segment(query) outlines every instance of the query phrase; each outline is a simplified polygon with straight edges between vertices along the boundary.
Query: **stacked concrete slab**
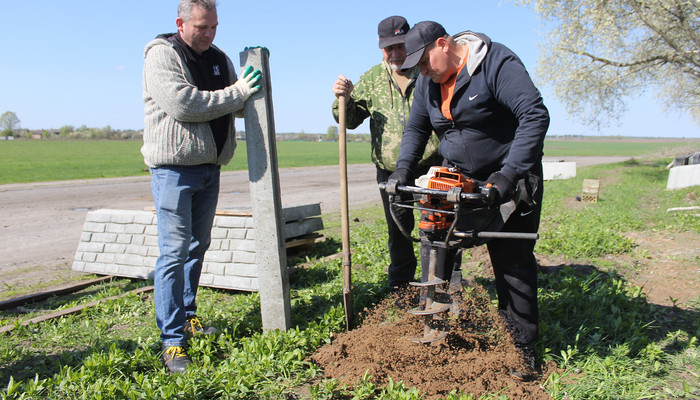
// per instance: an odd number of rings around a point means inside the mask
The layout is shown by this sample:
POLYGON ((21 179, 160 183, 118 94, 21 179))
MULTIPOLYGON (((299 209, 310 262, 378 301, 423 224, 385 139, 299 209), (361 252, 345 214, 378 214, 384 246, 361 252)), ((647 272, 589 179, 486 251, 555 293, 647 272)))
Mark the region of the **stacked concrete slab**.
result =
POLYGON ((669 171, 669 176, 667 182, 667 189, 678 189, 700 185, 700 152, 696 152, 696 153, 675 158, 669 171))
MULTIPOLYGON (((72 268, 76 271, 108 275, 146 279, 152 279, 155 263, 159 253, 157 241, 156 217, 153 211, 147 210, 142 211, 126 210, 102 209, 88 212, 72 268)), ((255 230, 251 211, 247 209, 217 210, 212 231, 212 243, 205 257, 200 285, 219 288, 252 291, 259 290, 255 245, 255 230)), ((285 238, 288 243, 312 243, 319 236, 318 231, 323 229, 319 203, 282 209, 285 223, 285 238)))
POLYGON ((543 180, 560 180, 572 178, 576 176, 576 162, 567 162, 555 160, 544 160, 542 164, 543 166, 543 180))

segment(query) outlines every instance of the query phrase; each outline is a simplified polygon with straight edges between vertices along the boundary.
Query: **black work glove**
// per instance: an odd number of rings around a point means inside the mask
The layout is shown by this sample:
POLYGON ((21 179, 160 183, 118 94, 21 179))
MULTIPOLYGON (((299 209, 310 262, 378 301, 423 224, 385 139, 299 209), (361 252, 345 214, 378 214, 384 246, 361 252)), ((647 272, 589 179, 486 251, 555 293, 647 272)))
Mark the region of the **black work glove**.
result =
POLYGON ((498 193, 498 197, 496 199, 496 203, 504 203, 510 201, 513 197, 515 186, 513 182, 512 182, 502 174, 499 172, 495 172, 490 175, 487 180, 487 185, 490 184, 496 189, 498 193))
POLYGON ((388 181, 394 180, 398 181, 399 185, 406 186, 413 186, 415 183, 415 178, 413 173, 410 169, 406 168, 399 168, 389 176, 388 181))

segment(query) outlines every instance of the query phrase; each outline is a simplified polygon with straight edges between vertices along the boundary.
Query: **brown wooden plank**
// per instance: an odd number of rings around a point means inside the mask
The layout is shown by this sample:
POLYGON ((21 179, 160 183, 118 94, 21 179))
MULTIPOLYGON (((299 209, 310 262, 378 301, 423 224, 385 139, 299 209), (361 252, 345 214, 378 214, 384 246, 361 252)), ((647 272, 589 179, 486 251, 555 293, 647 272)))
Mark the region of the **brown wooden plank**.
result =
POLYGON ((93 285, 99 283, 113 279, 113 276, 104 276, 93 280, 79 282, 71 285, 56 289, 23 296, 6 300, 0 302, 0 310, 4 310, 29 303, 44 300, 50 297, 72 293, 93 285))
MULTIPOLYGON (((61 317, 67 315, 82 312, 82 310, 88 307, 91 307, 104 302, 117 299, 122 298, 130 294, 137 294, 153 290, 154 286, 146 286, 128 292, 94 301, 88 302, 82 305, 73 307, 48 314, 41 315, 31 319, 22 322, 19 326, 26 326, 32 323, 37 323, 61 317)), ((4 333, 11 332, 16 326, 14 323, 0 328, 0 333, 4 333)))
POLYGON ((223 216, 238 216, 251 217, 252 215, 252 209, 217 209, 216 211, 216 215, 223 216))
POLYGON ((323 237, 323 235, 316 233, 311 234, 298 237, 289 240, 285 242, 285 248, 291 248, 304 245, 313 244, 319 238, 323 237))

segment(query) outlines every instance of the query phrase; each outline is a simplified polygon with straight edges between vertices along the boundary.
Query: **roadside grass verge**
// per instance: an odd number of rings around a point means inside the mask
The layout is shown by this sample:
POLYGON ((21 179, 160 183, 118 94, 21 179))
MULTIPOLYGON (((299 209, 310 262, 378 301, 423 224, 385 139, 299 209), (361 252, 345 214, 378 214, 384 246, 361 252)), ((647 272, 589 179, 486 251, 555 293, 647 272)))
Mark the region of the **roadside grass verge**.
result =
MULTIPOLYGON (((344 329, 342 294, 342 259, 324 261, 324 257, 341 251, 338 223, 332 222, 324 233, 327 239, 308 252, 289 258, 289 266, 299 266, 290 278, 294 328, 287 331, 262 332, 258 294, 202 288, 198 294, 199 315, 220 330, 216 337, 197 337, 188 342, 195 363, 185 375, 169 376, 158 361, 159 342, 150 294, 130 295, 60 319, 17 328, 0 341, 0 399, 297 399, 297 387, 308 387, 307 399, 421 399, 421 394, 397 381, 386 387, 376 387, 368 380, 362 380, 352 387, 342 386, 333 380, 323 379, 319 368, 305 358, 344 329)), ((687 309, 671 309, 649 304, 640 288, 630 285, 607 257, 618 252, 643 257, 624 234, 634 229, 653 235, 663 230, 699 232, 697 219, 665 214, 665 208, 685 201, 697 206, 697 190, 664 191, 665 160, 622 163, 580 169, 576 179, 546 182, 543 220, 537 253, 564 256, 568 261, 560 270, 540 274, 540 340, 536 346, 543 362, 554 362, 559 368, 542 383, 554 399, 700 398, 700 346, 700 303, 687 309), (572 202, 584 177, 604 179, 600 201, 594 205, 572 202)), ((351 241, 355 308, 360 311, 386 296, 386 233, 382 210, 352 210, 351 241)), ((22 313, 0 312, 0 325, 17 324, 47 310, 62 309, 143 286, 149 282, 121 279, 79 292, 32 305, 22 313)), ((450 400, 475 400, 473 395, 465 393, 448 396, 450 400)), ((480 398, 501 398, 496 391, 480 398)), ((485 285, 492 284, 486 276, 481 278, 485 285)))
POLYGON ((618 254, 633 251, 634 243, 624 235, 631 231, 647 231, 651 233, 672 230, 685 230, 700 234, 700 220, 689 214, 672 215, 665 212, 669 208, 696 204, 698 195, 695 188, 670 191, 665 190, 668 174, 665 168, 666 160, 648 160, 644 162, 631 160, 623 163, 596 166, 580 169, 575 178, 548 182, 545 187, 545 199, 543 203, 542 222, 544 228, 536 249, 537 253, 563 255, 571 259, 583 259, 610 254, 618 254), (602 182, 598 203, 576 202, 576 196, 581 194, 583 179, 598 179, 602 182))

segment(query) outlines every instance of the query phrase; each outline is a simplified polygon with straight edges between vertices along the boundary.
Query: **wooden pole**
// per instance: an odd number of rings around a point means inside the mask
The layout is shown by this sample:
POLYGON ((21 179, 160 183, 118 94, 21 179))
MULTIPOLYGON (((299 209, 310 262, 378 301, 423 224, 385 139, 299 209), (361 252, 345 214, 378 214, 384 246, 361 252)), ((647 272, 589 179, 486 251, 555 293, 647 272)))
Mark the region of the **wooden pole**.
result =
POLYGON ((343 298, 346 321, 346 329, 349 330, 353 328, 354 318, 352 292, 351 265, 349 222, 347 171, 346 128, 346 98, 345 95, 338 97, 339 105, 339 142, 341 201, 341 216, 342 238, 343 260, 343 276, 344 280, 343 291, 343 298))

